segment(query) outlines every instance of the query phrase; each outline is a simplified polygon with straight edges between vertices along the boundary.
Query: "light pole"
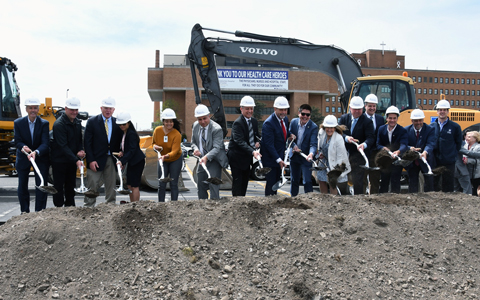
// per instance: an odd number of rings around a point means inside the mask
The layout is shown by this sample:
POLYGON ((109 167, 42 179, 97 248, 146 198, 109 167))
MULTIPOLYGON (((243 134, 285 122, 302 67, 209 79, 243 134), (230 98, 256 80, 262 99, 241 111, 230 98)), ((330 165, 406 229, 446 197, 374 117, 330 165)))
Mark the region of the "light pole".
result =
POLYGON ((69 89, 67 89, 66 92, 66 97, 68 100, 68 93, 69 89))

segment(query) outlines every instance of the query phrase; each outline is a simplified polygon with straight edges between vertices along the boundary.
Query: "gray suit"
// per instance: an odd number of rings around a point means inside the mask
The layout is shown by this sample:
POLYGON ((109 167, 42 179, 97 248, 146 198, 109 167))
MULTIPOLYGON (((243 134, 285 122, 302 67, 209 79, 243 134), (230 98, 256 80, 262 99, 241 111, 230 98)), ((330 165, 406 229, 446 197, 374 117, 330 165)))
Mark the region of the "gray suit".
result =
MULTIPOLYGON (((222 168, 226 168, 228 165, 228 161, 223 140, 223 131, 220 125, 211 120, 207 128, 206 144, 201 146, 208 152, 206 155, 208 159, 206 166, 212 178, 213 177, 221 178, 222 168)), ((197 166, 197 179, 198 199, 208 199, 208 195, 207 190, 210 189, 210 199, 220 199, 219 192, 219 185, 209 184, 203 182, 209 177, 201 166, 197 166)), ((193 130, 191 142, 193 150, 200 150, 200 135, 201 127, 197 120, 193 125, 193 130)))

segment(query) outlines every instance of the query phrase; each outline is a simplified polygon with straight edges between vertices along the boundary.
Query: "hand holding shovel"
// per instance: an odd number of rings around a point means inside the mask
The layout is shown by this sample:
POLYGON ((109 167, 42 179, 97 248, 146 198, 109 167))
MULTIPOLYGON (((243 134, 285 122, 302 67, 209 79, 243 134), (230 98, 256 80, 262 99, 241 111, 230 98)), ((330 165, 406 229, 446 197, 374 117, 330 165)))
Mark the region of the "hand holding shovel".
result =
POLYGON ((273 185, 272 190, 272 191, 276 191, 282 187, 287 181, 287 180, 284 175, 285 171, 285 166, 289 164, 288 160, 290 149, 294 139, 292 139, 289 144, 285 152, 284 167, 282 167, 281 176, 282 177, 281 180, 280 180, 273 185))
MULTIPOLYGON (((52 195, 57 193, 57 190, 52 186, 44 185, 44 181, 43 176, 38 168, 37 164, 35 162, 34 158, 30 157, 29 159, 30 161, 41 181, 40 186, 36 186, 36 188, 45 193, 51 194, 52 195)), ((23 149, 22 148, 22 152, 26 155, 28 156, 29 154, 28 152, 23 149)))
POLYGON ((389 150, 386 151, 390 154, 390 156, 396 159, 393 163, 395 165, 405 167, 411 164, 413 162, 411 161, 402 160, 400 157, 389 150))
POLYGON ((80 194, 84 194, 89 191, 89 189, 85 187, 84 182, 84 169, 83 158, 80 158, 79 156, 79 158, 81 162, 81 166, 79 167, 80 173, 81 184, 79 188, 75 188, 74 190, 75 192, 80 194))
POLYGON ((169 177, 166 177, 165 179, 164 174, 163 159, 161 157, 161 151, 164 149, 160 147, 160 151, 159 151, 154 148, 154 150, 157 154, 158 158, 158 160, 161 170, 162 174, 160 178, 158 178, 159 181, 166 182, 172 182, 170 181, 174 180, 169 177))
POLYGON ((208 176, 208 178, 203 182, 206 183, 210 183, 216 185, 224 184, 223 183, 223 181, 219 178, 214 177, 212 178, 206 166, 201 159, 201 158, 195 155, 192 155, 197 159, 199 163, 203 168, 206 172, 208 176))

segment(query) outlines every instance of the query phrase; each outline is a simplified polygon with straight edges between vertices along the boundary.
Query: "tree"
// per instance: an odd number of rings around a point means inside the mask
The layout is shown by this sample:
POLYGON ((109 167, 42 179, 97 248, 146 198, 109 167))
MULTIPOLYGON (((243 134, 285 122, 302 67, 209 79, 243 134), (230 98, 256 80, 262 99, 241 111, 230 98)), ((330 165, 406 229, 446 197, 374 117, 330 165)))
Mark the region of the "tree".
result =
POLYGON ((253 117, 259 122, 263 121, 262 120, 262 112, 264 108, 266 105, 263 103, 256 100, 255 101, 255 105, 256 105, 254 109, 253 117))
MULTIPOLYGON (((163 105, 162 109, 165 110, 166 108, 170 108, 175 111, 179 110, 178 109, 178 103, 171 99, 166 99, 168 100, 163 101, 163 105)), ((156 127, 163 125, 163 123, 161 120, 161 112, 159 112, 158 115, 158 121, 154 122, 152 122, 152 127, 153 131, 156 127)))
POLYGON ((320 112, 321 111, 317 108, 319 107, 312 107, 311 116, 311 120, 319 126, 320 126, 323 121, 324 118, 320 112))

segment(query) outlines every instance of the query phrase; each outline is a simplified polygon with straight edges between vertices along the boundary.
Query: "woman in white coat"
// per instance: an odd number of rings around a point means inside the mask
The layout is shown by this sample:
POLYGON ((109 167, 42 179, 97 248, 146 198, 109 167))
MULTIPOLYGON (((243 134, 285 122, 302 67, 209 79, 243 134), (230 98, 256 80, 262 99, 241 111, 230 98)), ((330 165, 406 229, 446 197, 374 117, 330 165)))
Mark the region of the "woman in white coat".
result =
MULTIPOLYGON (((319 157, 328 167, 328 171, 345 162, 345 170, 338 178, 337 183, 344 183, 348 181, 347 175, 351 170, 347 152, 345 146, 344 140, 342 136, 343 131, 338 124, 336 116, 330 115, 325 117, 323 122, 320 127, 318 138, 318 145, 319 157)), ((317 180, 318 178, 321 193, 328 193, 328 181, 327 170, 317 171, 317 180)), ((336 186, 330 186, 330 193, 336 195, 337 191, 336 186)))
POLYGON ((465 143, 464 147, 469 153, 463 156, 463 163, 466 165, 469 172, 472 188, 472 196, 478 196, 480 191, 480 164, 479 166, 480 159, 476 158, 480 153, 480 133, 477 131, 471 131, 466 133, 465 143))

